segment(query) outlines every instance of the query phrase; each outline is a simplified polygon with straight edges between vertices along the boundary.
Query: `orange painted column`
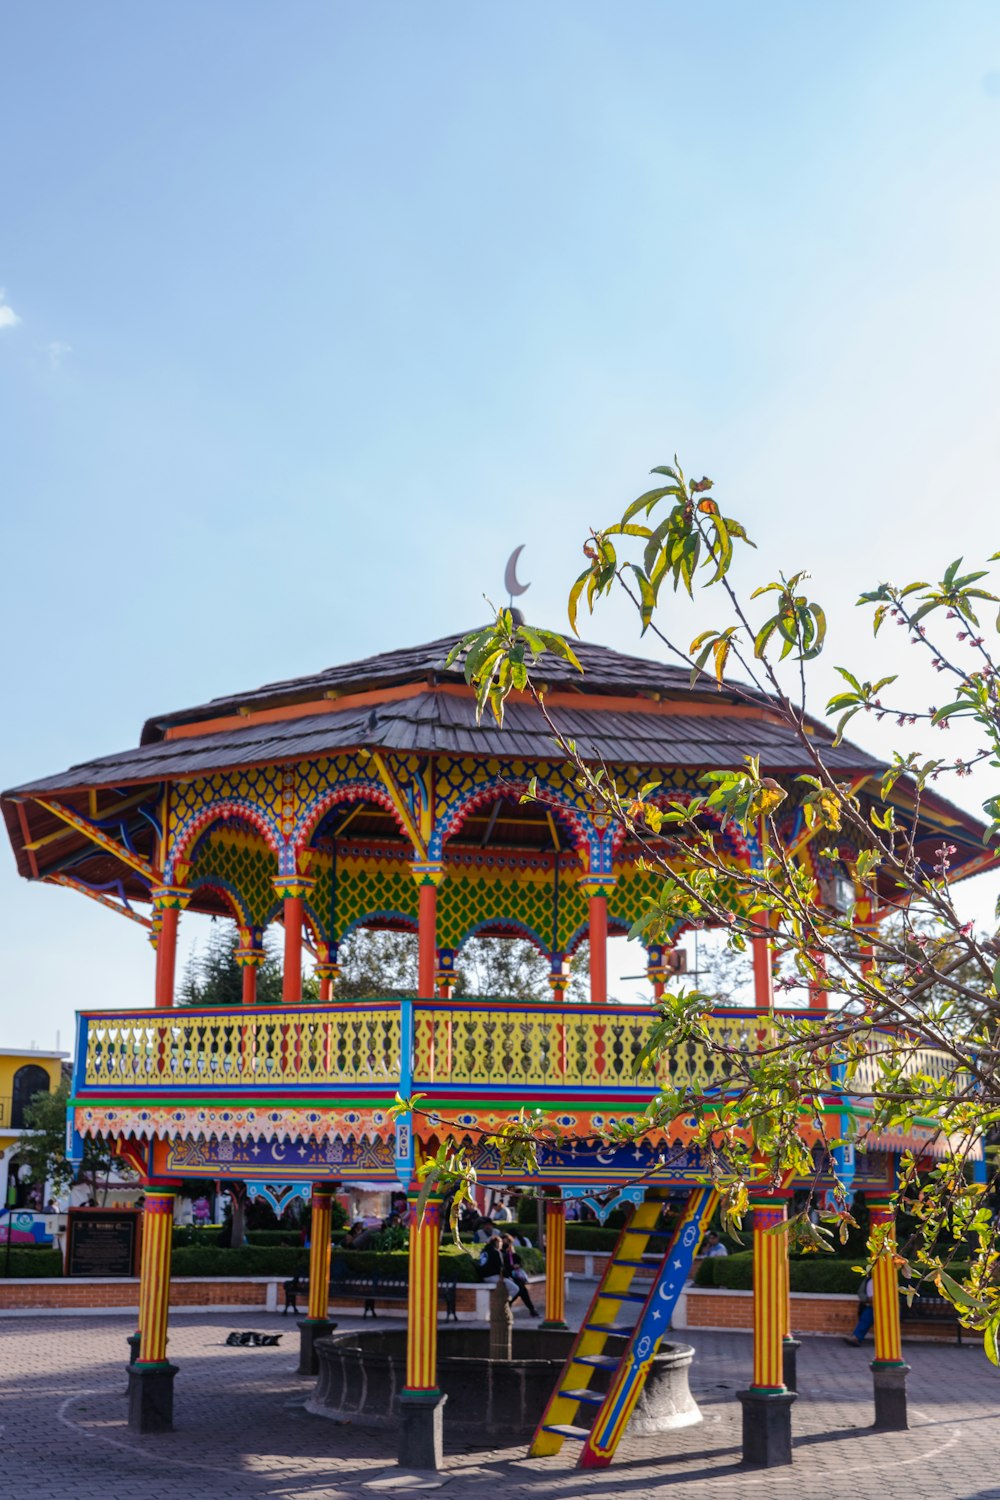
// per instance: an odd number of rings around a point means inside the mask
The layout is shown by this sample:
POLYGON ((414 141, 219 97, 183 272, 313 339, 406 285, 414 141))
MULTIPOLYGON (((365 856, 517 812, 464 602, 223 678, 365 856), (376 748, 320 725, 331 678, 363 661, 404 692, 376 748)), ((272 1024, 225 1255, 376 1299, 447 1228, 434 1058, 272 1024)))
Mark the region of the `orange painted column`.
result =
POLYGON ((330 1279, 332 1248, 331 1240, 333 1187, 314 1186, 311 1197, 311 1208, 308 1317, 310 1321, 326 1322, 329 1311, 330 1279))
POLYGON ((161 886, 153 889, 152 899, 156 915, 156 963, 154 1004, 156 1009, 173 1008, 174 1000, 177 943, 180 913, 188 903, 191 892, 178 886, 161 886))
POLYGON ((753 1238, 753 1367, 752 1392, 771 1393, 784 1391, 782 1342, 786 1314, 787 1294, 782 1262, 788 1259, 786 1235, 767 1232, 784 1221, 786 1212, 785 1203, 769 1196, 751 1199, 753 1238))
POLYGON ((426 1201, 422 1218, 418 1221, 416 1211, 418 1192, 412 1189, 409 1195, 410 1219, 408 1314, 405 1397, 426 1399, 437 1397, 438 1256, 440 1236, 441 1200, 432 1196, 426 1201))
POLYGON ((607 950, 608 918, 607 901, 616 881, 610 876, 588 874, 581 879, 580 886, 588 898, 588 925, 590 976, 590 1001, 595 1004, 604 1004, 607 1000, 607 950))
POLYGON ((546 1270, 545 1315, 540 1327, 563 1329, 567 1327, 565 1319, 565 1275, 566 1223, 565 1202, 560 1198, 545 1198, 545 1250, 546 1270))
POLYGON ((138 1365, 143 1366, 166 1364, 166 1356, 174 1203, 175 1193, 151 1187, 146 1193, 144 1204, 139 1297, 139 1322, 140 1340, 138 1365))
POLYGON ((275 881, 276 891, 283 901, 284 945, 282 988, 282 1002, 288 1004, 302 1003, 302 964, 304 911, 305 899, 311 892, 315 883, 313 879, 300 875, 278 877, 275 881))
POLYGON ((869 1207, 871 1229, 879 1231, 883 1247, 874 1263, 872 1276, 873 1292, 875 1366, 902 1366, 904 1362, 902 1353, 898 1275, 895 1259, 895 1218, 891 1198, 874 1198, 866 1195, 869 1207))
POLYGON ((754 993, 754 1008, 760 1010, 773 1010, 773 955, 766 914, 762 913, 753 919, 762 929, 760 935, 752 938, 752 950, 754 993))
POLYGON ((240 929, 240 944, 235 953, 235 961, 241 970, 242 984, 242 992, 241 997, 243 1005, 254 1005, 257 1001, 257 983, 258 973, 264 962, 266 956, 263 947, 254 941, 255 934, 246 929, 240 929))
POLYGON ((435 999, 437 972, 437 892, 445 873, 443 865, 437 862, 415 861, 411 870, 418 883, 418 998, 435 999))
POLYGON ((592 1003, 602 1004, 607 1002, 607 899, 605 893, 590 894, 589 904, 590 984, 592 1003))

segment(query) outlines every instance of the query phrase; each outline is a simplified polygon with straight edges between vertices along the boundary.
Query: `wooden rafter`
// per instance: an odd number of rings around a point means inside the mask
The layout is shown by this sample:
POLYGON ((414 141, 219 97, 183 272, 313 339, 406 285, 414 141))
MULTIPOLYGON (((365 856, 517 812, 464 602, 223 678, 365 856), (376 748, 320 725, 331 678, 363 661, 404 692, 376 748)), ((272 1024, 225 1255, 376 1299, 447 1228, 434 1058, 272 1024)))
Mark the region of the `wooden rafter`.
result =
MULTIPOLYGON (((148 799, 144 792, 117 803, 98 813, 91 813, 95 817, 108 818, 115 817, 120 813, 135 808, 148 799)), ((26 852, 33 853, 53 843, 69 836, 74 827, 69 826, 24 844, 26 852)), ((45 802, 38 801, 40 806, 49 806, 45 802)), ((95 805, 92 800, 91 807, 95 805)))
POLYGON ((426 860, 427 855, 426 845, 414 821, 402 790, 389 770, 382 756, 377 752, 371 752, 371 758, 388 792, 393 804, 420 859, 426 860))
POLYGON ((110 854, 154 883, 162 882, 162 873, 158 871, 146 860, 131 851, 80 815, 58 803, 36 798, 38 805, 82 835, 98 847, 110 854))
POLYGON ((94 891, 83 883, 66 874, 56 873, 40 877, 43 881, 62 886, 77 891, 94 900, 111 910, 151 930, 153 925, 151 919, 131 910, 121 902, 101 892, 94 891))

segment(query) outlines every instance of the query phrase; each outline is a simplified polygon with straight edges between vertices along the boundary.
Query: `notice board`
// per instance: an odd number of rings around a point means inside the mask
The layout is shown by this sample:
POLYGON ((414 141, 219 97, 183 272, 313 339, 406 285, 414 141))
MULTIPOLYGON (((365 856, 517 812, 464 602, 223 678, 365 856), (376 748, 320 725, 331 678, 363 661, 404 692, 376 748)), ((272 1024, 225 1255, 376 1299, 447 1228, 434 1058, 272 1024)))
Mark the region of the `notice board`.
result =
POLYGON ((70 1209, 67 1220, 65 1274, 70 1277, 134 1277, 139 1273, 140 1212, 134 1209, 87 1209, 70 1209))

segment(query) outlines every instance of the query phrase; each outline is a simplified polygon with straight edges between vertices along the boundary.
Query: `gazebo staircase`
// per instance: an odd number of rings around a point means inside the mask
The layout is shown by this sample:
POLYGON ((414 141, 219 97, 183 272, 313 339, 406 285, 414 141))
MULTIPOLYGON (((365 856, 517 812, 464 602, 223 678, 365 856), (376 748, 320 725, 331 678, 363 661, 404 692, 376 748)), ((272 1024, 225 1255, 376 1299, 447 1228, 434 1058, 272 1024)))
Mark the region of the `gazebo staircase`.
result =
POLYGON ((716 1205, 717 1193, 710 1187, 693 1189, 665 1252, 649 1252, 649 1243, 656 1232, 662 1208, 662 1193, 654 1190, 634 1208, 609 1261, 531 1444, 530 1456, 558 1454, 566 1439, 580 1443, 579 1467, 604 1467, 609 1465, 641 1392, 688 1275, 704 1229, 716 1205))

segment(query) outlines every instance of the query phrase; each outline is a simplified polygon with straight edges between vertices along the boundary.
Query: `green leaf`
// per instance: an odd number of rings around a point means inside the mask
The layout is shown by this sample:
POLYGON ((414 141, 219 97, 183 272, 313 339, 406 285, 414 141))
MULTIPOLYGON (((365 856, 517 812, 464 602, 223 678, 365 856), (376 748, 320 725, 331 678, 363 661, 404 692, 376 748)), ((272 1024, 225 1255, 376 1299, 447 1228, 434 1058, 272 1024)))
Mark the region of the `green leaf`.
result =
POLYGON ((579 599, 585 584, 593 577, 592 571, 589 567, 577 579, 572 586, 569 597, 568 608, 569 623, 574 633, 578 635, 577 618, 579 599))
POLYGON ((984 1348, 988 1358, 996 1366, 1000 1366, 1000 1314, 991 1320, 984 1331, 984 1348))

